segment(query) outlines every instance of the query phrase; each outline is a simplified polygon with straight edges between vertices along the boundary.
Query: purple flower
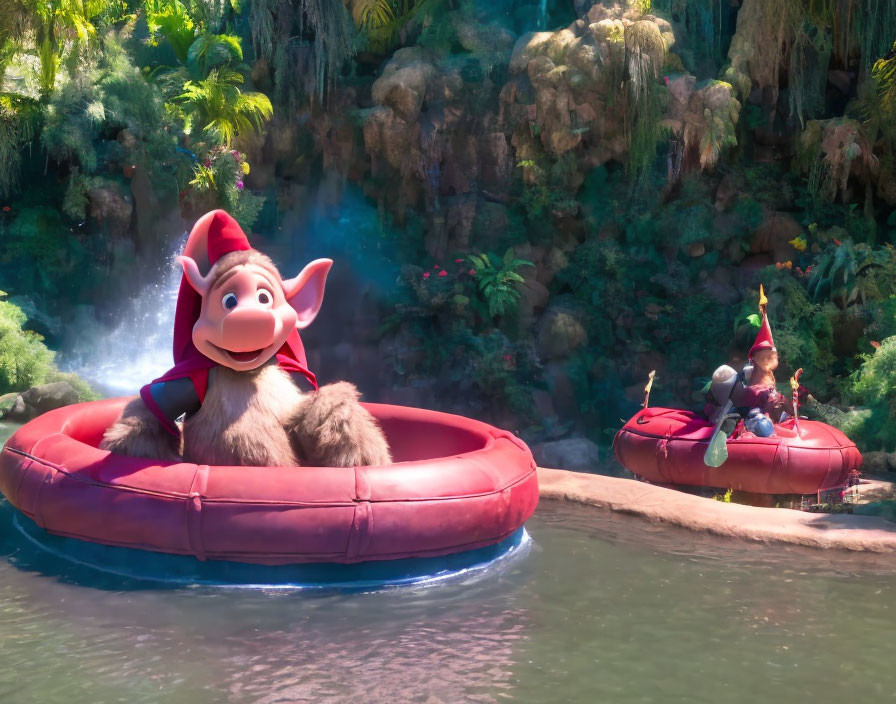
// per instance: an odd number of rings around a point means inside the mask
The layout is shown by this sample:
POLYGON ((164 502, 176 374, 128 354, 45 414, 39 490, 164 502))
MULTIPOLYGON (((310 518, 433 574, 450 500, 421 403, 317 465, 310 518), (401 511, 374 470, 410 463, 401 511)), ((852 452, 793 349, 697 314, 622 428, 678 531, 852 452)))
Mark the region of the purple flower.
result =
POLYGON ((237 189, 241 191, 244 189, 244 185, 243 181, 239 180, 241 181, 237 181, 236 185, 237 189))

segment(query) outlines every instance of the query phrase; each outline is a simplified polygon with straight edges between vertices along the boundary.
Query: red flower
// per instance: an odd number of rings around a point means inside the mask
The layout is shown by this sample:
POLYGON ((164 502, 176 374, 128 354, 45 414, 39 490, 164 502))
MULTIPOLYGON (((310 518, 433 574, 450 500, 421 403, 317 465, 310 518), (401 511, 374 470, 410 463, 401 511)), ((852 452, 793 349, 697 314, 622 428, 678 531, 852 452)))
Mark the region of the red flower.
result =
POLYGON ((871 346, 875 349, 876 349, 880 348, 880 342, 876 341, 870 341, 871 346))
POLYGON ((442 277, 447 276, 447 271, 443 270, 441 272, 440 270, 439 276, 442 277))
POLYGON ((475 275, 475 271, 474 269, 470 269, 468 272, 468 274, 472 276, 475 275))
POLYGON ((455 262, 456 263, 460 263, 464 260, 459 258, 454 260, 455 262))
POLYGON ((437 264, 433 266, 433 269, 437 270, 441 267, 437 264))
POLYGON ((504 356, 504 360, 507 361, 511 361, 512 359, 512 355, 508 354, 505 354, 504 356))
POLYGON ((670 80, 668 76, 664 76, 664 81, 666 86, 668 86, 670 84, 670 80))
POLYGON ((833 240, 834 244, 838 247, 841 246, 841 241, 835 238, 833 240))
POLYGON ((424 272, 423 274, 423 278, 424 280, 429 278, 430 274, 430 272, 424 272))
POLYGON ((7 205, 2 207, 3 212, 9 212, 11 209, 11 207, 7 205))

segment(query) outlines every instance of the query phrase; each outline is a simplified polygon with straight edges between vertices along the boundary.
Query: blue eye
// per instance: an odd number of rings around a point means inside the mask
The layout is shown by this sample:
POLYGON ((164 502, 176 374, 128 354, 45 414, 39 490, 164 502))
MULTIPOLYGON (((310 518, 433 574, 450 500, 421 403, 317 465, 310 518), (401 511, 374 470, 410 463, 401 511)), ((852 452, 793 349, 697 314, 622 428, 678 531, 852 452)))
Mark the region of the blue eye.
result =
POLYGON ((226 293, 222 299, 222 304, 225 309, 230 310, 236 307, 237 303, 237 296, 233 293, 226 293))

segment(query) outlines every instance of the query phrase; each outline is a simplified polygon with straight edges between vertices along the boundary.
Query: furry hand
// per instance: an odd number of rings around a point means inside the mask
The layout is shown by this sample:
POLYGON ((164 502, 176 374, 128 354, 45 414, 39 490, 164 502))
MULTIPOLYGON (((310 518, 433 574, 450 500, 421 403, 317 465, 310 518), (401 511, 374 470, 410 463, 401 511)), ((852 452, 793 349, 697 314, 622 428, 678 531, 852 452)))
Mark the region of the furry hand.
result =
POLYGON ((391 457, 386 439, 373 417, 358 402, 360 395, 355 386, 347 382, 336 382, 309 394, 286 426, 297 452, 302 458, 302 465, 340 467, 391 464, 391 457))
POLYGON ((182 461, 179 450, 179 439, 170 434, 147 408, 140 398, 136 398, 127 404, 116 422, 105 431, 100 448, 118 454, 157 459, 170 462, 182 461))

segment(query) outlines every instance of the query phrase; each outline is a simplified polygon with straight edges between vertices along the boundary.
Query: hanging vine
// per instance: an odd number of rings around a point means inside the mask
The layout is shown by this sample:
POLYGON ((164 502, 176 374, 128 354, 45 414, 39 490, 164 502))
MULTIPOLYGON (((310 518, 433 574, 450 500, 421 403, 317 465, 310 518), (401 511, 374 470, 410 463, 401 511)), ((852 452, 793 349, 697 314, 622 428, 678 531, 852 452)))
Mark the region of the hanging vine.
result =
POLYGON ((346 61, 357 51, 358 37, 352 17, 342 0, 254 0, 251 11, 252 37, 256 53, 271 64, 277 99, 293 108, 307 97, 322 101, 328 88, 332 86, 346 61))
POLYGON ((626 168, 631 175, 636 176, 645 172, 653 161, 661 134, 660 121, 663 107, 662 88, 659 83, 659 77, 665 61, 665 46, 661 35, 656 25, 649 21, 639 21, 625 27, 625 134, 629 147, 626 168))

